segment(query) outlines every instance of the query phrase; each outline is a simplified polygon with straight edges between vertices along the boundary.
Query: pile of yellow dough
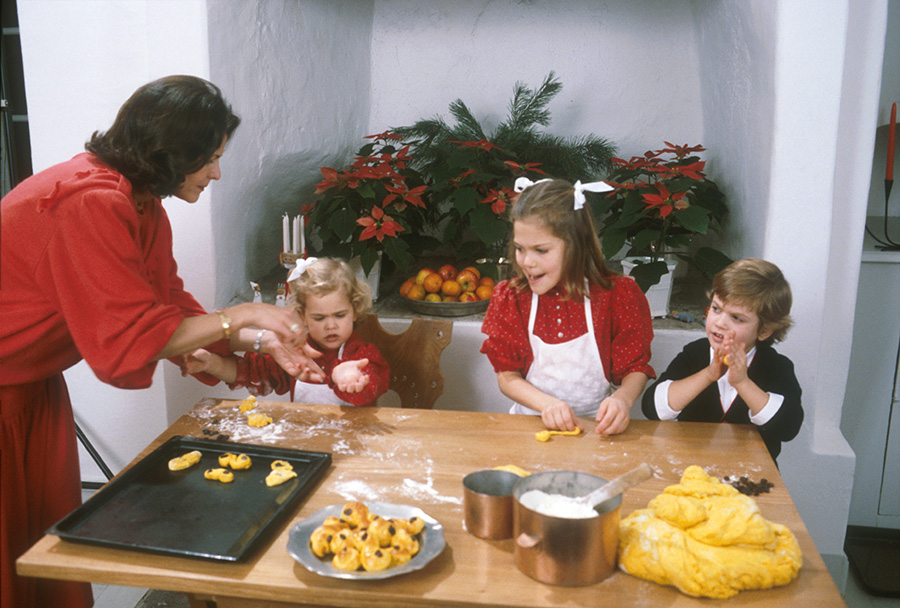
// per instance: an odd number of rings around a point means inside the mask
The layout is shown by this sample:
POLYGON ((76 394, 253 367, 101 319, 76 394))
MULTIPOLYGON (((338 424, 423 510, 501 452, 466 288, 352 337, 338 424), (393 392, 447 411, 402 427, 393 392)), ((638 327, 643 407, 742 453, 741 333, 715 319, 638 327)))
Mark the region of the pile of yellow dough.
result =
POLYGON ((709 475, 697 465, 685 469, 680 484, 670 486, 650 501, 647 508, 635 511, 619 523, 619 566, 626 573, 664 585, 671 585, 688 595, 715 598, 728 598, 743 590, 764 589, 787 584, 796 577, 802 564, 801 552, 795 537, 786 526, 769 522, 763 518, 755 501, 709 475))

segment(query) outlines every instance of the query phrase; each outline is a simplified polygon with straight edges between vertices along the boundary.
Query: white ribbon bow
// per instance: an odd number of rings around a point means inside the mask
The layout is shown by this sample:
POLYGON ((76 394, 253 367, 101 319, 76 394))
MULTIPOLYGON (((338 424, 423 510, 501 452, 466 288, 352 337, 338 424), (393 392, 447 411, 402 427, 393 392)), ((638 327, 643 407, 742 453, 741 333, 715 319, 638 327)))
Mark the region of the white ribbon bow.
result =
POLYGON ((579 180, 574 185, 574 209, 578 210, 582 209, 586 201, 584 193, 585 190, 593 192, 603 192, 615 190, 615 189, 603 181, 591 182, 583 185, 579 180))
MULTIPOLYGON (((578 210, 582 209, 586 201, 584 193, 585 189, 592 192, 603 192, 615 190, 614 188, 603 181, 591 182, 586 184, 582 184, 579 179, 574 185, 574 210, 578 210)), ((518 177, 514 184, 514 191, 520 193, 527 188, 537 184, 552 180, 549 178, 542 179, 535 182, 526 177, 518 177)))
POLYGON ((527 188, 540 183, 552 180, 549 178, 542 179, 535 182, 526 177, 520 177, 515 180, 514 185, 514 192, 520 193, 527 188))
POLYGON ((299 279, 309 266, 310 266, 319 260, 315 257, 310 257, 305 259, 298 259, 295 266, 292 270, 288 277, 288 282, 299 279))

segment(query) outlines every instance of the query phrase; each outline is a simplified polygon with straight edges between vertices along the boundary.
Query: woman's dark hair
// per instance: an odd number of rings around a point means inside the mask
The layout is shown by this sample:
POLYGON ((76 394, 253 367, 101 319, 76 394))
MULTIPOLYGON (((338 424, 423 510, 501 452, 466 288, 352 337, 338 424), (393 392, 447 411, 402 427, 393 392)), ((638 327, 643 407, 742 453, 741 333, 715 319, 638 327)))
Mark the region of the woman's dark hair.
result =
POLYGON ((191 76, 176 75, 162 78, 142 86, 121 106, 113 126, 105 133, 95 132, 85 147, 101 160, 123 174, 131 183, 134 191, 148 191, 155 196, 164 197, 173 194, 183 182, 186 176, 199 170, 210 160, 225 138, 229 138, 241 122, 223 98, 219 88, 204 79, 191 76))

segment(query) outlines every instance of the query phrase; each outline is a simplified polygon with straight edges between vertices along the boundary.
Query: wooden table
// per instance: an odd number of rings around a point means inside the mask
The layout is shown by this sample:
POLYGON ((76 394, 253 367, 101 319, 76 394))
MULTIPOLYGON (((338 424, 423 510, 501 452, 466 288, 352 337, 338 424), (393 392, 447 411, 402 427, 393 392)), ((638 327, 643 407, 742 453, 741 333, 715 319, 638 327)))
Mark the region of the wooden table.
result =
POLYGON ((543 427, 538 417, 466 412, 300 405, 260 401, 260 408, 277 422, 261 430, 245 425, 234 401, 205 400, 180 419, 141 454, 139 459, 172 435, 206 437, 213 418, 235 440, 333 453, 331 469, 289 522, 247 562, 234 564, 156 555, 70 542, 48 534, 17 561, 18 573, 25 575, 188 592, 193 606, 274 608, 292 605, 347 606, 620 606, 673 607, 710 605, 711 600, 700 600, 617 571, 604 581, 586 587, 556 587, 533 581, 513 564, 513 540, 487 541, 470 536, 463 528, 462 479, 469 472, 512 463, 530 471, 577 470, 611 479, 646 461, 654 467, 657 476, 624 493, 621 516, 643 507, 667 486, 678 482, 685 467, 697 463, 713 476, 741 475, 775 482, 772 491, 756 498, 765 518, 786 525, 797 537, 804 556, 800 574, 790 585, 769 590, 745 592, 723 603, 742 606, 845 606, 764 445, 755 428, 727 424, 633 421, 625 434, 608 438, 591 433, 575 437, 556 437, 544 444, 536 441, 533 434, 543 427), (311 573, 289 556, 286 549, 289 527, 321 508, 350 499, 374 500, 418 506, 444 525, 447 548, 423 569, 394 578, 362 582, 328 578, 311 573))

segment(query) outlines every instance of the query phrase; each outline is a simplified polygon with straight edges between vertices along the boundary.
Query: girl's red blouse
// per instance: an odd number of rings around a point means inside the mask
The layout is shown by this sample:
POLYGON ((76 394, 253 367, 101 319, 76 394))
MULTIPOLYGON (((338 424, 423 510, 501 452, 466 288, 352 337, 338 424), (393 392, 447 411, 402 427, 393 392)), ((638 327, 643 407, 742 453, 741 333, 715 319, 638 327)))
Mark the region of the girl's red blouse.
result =
MULTIPOLYGON (((653 379, 657 375, 649 364, 653 334, 652 320, 646 298, 634 281, 626 277, 615 276, 610 291, 591 283, 589 289, 595 335, 606 378, 617 386, 627 374, 641 372, 653 379)), ((526 375, 533 359, 528 333, 528 326, 532 297, 531 289, 517 290, 510 287, 509 281, 503 281, 496 286, 482 326, 482 332, 487 335, 480 351, 487 355, 496 372, 513 371, 526 375)), ((538 307, 534 329, 534 334, 546 343, 556 344, 568 341, 587 333, 583 298, 564 299, 565 292, 558 287, 538 297, 538 307)))

